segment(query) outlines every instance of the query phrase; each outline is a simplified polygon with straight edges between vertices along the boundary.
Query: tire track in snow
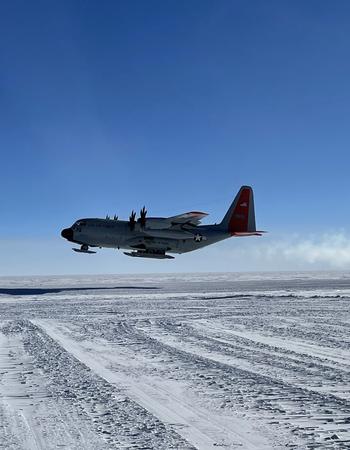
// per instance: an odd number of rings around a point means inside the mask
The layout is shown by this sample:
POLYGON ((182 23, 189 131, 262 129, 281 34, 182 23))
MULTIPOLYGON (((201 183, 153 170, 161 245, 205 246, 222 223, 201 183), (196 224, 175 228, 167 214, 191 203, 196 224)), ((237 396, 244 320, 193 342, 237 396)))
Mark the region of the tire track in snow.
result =
MULTIPOLYGON (((200 320, 182 323, 182 331, 181 336, 189 341, 199 343, 206 349, 220 352, 238 359, 252 367, 259 367, 259 371, 268 375, 272 373, 277 377, 287 380, 301 387, 307 387, 308 389, 331 394, 345 400, 350 400, 350 361, 346 356, 345 352, 338 354, 335 350, 296 342, 289 342, 278 337, 264 335, 257 332, 252 332, 242 326, 238 328, 231 325, 233 329, 217 321, 200 320)), ((170 323, 162 323, 161 328, 176 334, 178 327, 170 323)))
POLYGON ((10 331, 11 323, 1 329, 5 332, 0 334, 0 406, 1 429, 0 438, 0 448, 8 449, 41 450, 56 449, 58 443, 73 450, 79 450, 83 447, 87 450, 94 450, 103 447, 103 443, 86 427, 86 423, 70 409, 68 404, 61 400, 53 398, 48 387, 48 380, 36 366, 32 357, 26 353, 23 336, 19 329, 10 331))
POLYGON ((255 368, 250 361, 227 354, 226 349, 215 347, 207 348, 212 345, 212 340, 198 335, 195 330, 188 327, 187 322, 183 325, 179 322, 168 319, 161 321, 137 321, 133 320, 127 321, 104 320, 99 323, 95 321, 79 325, 69 323, 70 332, 76 340, 86 339, 90 342, 102 335, 120 355, 120 348, 126 349, 125 357, 130 357, 130 367, 126 372, 131 376, 136 376, 132 360, 140 358, 141 354, 145 357, 143 371, 154 370, 151 361, 157 358, 162 365, 157 364, 157 373, 162 377, 168 376, 191 384, 193 391, 207 402, 213 400, 225 410, 243 411, 254 418, 255 422, 266 424, 268 420, 281 438, 284 434, 282 427, 295 435, 286 439, 282 445, 295 445, 299 438, 306 445, 322 448, 347 448, 347 421, 349 417, 349 403, 332 395, 314 390, 308 386, 304 388, 285 381, 274 373, 271 365, 271 373, 264 375, 257 364, 255 368), (335 444, 330 436, 338 436, 335 444), (164 365, 169 373, 164 373, 164 365))
MULTIPOLYGON (((166 426, 142 407, 130 399, 119 387, 111 385, 75 358, 40 328, 29 321, 24 320, 10 323, 7 328, 7 333, 22 333, 26 352, 31 356, 36 367, 41 369, 48 379, 47 387, 52 397, 56 399, 64 399, 69 415, 74 414, 81 417, 84 427, 88 426, 93 432, 99 443, 86 441, 86 446, 82 440, 77 447, 68 445, 68 448, 92 448, 97 450, 122 448, 153 449, 167 450, 172 449, 189 449, 194 448, 168 427, 166 426)), ((53 439, 52 444, 56 447, 60 443, 60 439, 53 439)), ((68 423, 69 430, 74 429, 74 423, 68 423)), ((56 421, 59 415, 54 414, 56 421)), ((45 450, 52 447, 41 447, 45 450)), ((89 434, 85 433, 88 439, 89 434)))
POLYGON ((247 397, 253 398, 250 407, 259 411, 263 411, 275 420, 277 413, 279 417, 277 423, 284 423, 297 434, 306 440, 305 444, 319 448, 348 448, 350 437, 350 402, 346 400, 318 390, 308 386, 299 386, 274 375, 272 369, 270 374, 263 374, 259 369, 259 364, 255 368, 251 362, 227 353, 222 347, 207 345, 208 341, 204 336, 192 335, 185 324, 184 328, 177 323, 173 325, 170 319, 161 323, 158 321, 150 326, 143 325, 138 327, 150 337, 156 340, 167 348, 186 354, 188 359, 206 359, 208 368, 211 364, 218 368, 220 383, 237 398, 240 404, 247 405, 247 397), (337 442, 332 441, 331 436, 336 436, 337 442), (241 392, 244 398, 239 399, 241 392))
MULTIPOLYGON (((222 447, 234 449, 238 447, 242 447, 247 450, 267 450, 271 448, 270 444, 261 436, 255 436, 246 421, 231 417, 223 417, 197 407, 184 397, 184 393, 179 390, 179 383, 169 383, 158 380, 140 376, 139 379, 133 379, 124 375, 121 371, 111 369, 111 364, 120 364, 120 355, 115 347, 111 347, 108 343, 100 344, 83 341, 78 341, 72 338, 70 330, 63 326, 47 320, 36 320, 32 322, 43 329, 48 335, 80 361, 111 384, 125 387, 128 396, 165 422, 175 424, 177 432, 189 442, 199 449, 206 450, 222 447)), ((131 328, 123 323, 122 327, 127 333, 131 333, 131 328)))

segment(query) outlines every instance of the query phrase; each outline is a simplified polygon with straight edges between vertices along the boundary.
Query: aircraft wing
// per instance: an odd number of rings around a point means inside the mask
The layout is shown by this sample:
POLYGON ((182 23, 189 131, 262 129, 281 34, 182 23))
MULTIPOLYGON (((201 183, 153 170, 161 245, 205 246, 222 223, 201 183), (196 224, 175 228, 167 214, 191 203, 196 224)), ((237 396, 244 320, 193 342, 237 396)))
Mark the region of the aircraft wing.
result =
POLYGON ((184 225, 193 226, 197 226, 203 218, 207 216, 207 213, 199 212, 189 212, 178 215, 164 218, 162 217, 150 217, 145 220, 145 225, 143 231, 145 234, 149 233, 149 234, 155 230, 173 230, 181 229, 184 225))
POLYGON ((208 215, 207 213, 194 211, 195 212, 189 212, 174 216, 170 217, 167 219, 171 224, 172 226, 177 225, 181 225, 186 224, 193 225, 195 226, 199 224, 202 219, 208 215))

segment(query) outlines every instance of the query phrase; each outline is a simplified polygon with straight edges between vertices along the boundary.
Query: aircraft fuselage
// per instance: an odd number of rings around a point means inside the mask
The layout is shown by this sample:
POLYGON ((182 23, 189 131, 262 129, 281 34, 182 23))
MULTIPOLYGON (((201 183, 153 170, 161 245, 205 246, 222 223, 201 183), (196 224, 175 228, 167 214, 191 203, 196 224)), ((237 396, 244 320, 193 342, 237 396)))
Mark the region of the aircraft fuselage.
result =
POLYGON ((89 218, 79 220, 70 227, 62 231, 62 236, 74 243, 91 247, 101 247, 132 250, 142 249, 150 247, 172 253, 186 253, 206 246, 225 239, 231 237, 229 233, 222 229, 217 225, 205 225, 194 227, 190 229, 168 229, 152 230, 142 226, 137 222, 132 230, 128 221, 108 219, 89 218))

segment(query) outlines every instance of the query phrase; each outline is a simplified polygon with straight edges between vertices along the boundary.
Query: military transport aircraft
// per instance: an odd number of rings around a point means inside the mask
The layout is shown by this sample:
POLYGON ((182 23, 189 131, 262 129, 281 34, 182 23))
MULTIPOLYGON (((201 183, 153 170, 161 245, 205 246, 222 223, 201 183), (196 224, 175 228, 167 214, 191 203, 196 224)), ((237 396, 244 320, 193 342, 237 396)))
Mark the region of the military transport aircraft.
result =
POLYGON ((220 224, 206 225, 200 225, 200 221, 209 214, 195 211, 165 218, 161 217, 146 217, 147 212, 144 206, 140 212, 140 217, 136 220, 136 214, 133 210, 128 221, 118 220, 117 215, 112 218, 107 215, 105 219, 93 218, 79 219, 71 227, 62 230, 61 236, 71 242, 81 244, 81 248, 73 248, 74 251, 82 253, 96 253, 88 248, 97 247, 120 248, 130 250, 123 253, 128 256, 164 259, 174 259, 169 253, 184 253, 196 250, 228 238, 232 236, 260 236, 265 232, 256 230, 253 191, 250 186, 242 186, 220 224))

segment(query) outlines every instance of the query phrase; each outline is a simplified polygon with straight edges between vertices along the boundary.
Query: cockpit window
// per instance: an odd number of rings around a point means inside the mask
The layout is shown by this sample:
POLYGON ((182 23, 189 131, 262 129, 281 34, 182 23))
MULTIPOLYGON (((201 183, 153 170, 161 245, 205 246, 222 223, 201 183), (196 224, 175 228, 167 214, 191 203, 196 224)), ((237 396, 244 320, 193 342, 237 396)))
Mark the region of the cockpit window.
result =
POLYGON ((83 227, 87 225, 87 222, 83 220, 78 220, 80 221, 75 222, 73 226, 72 225, 72 230, 75 231, 81 232, 79 231, 81 231, 81 227, 83 227))

